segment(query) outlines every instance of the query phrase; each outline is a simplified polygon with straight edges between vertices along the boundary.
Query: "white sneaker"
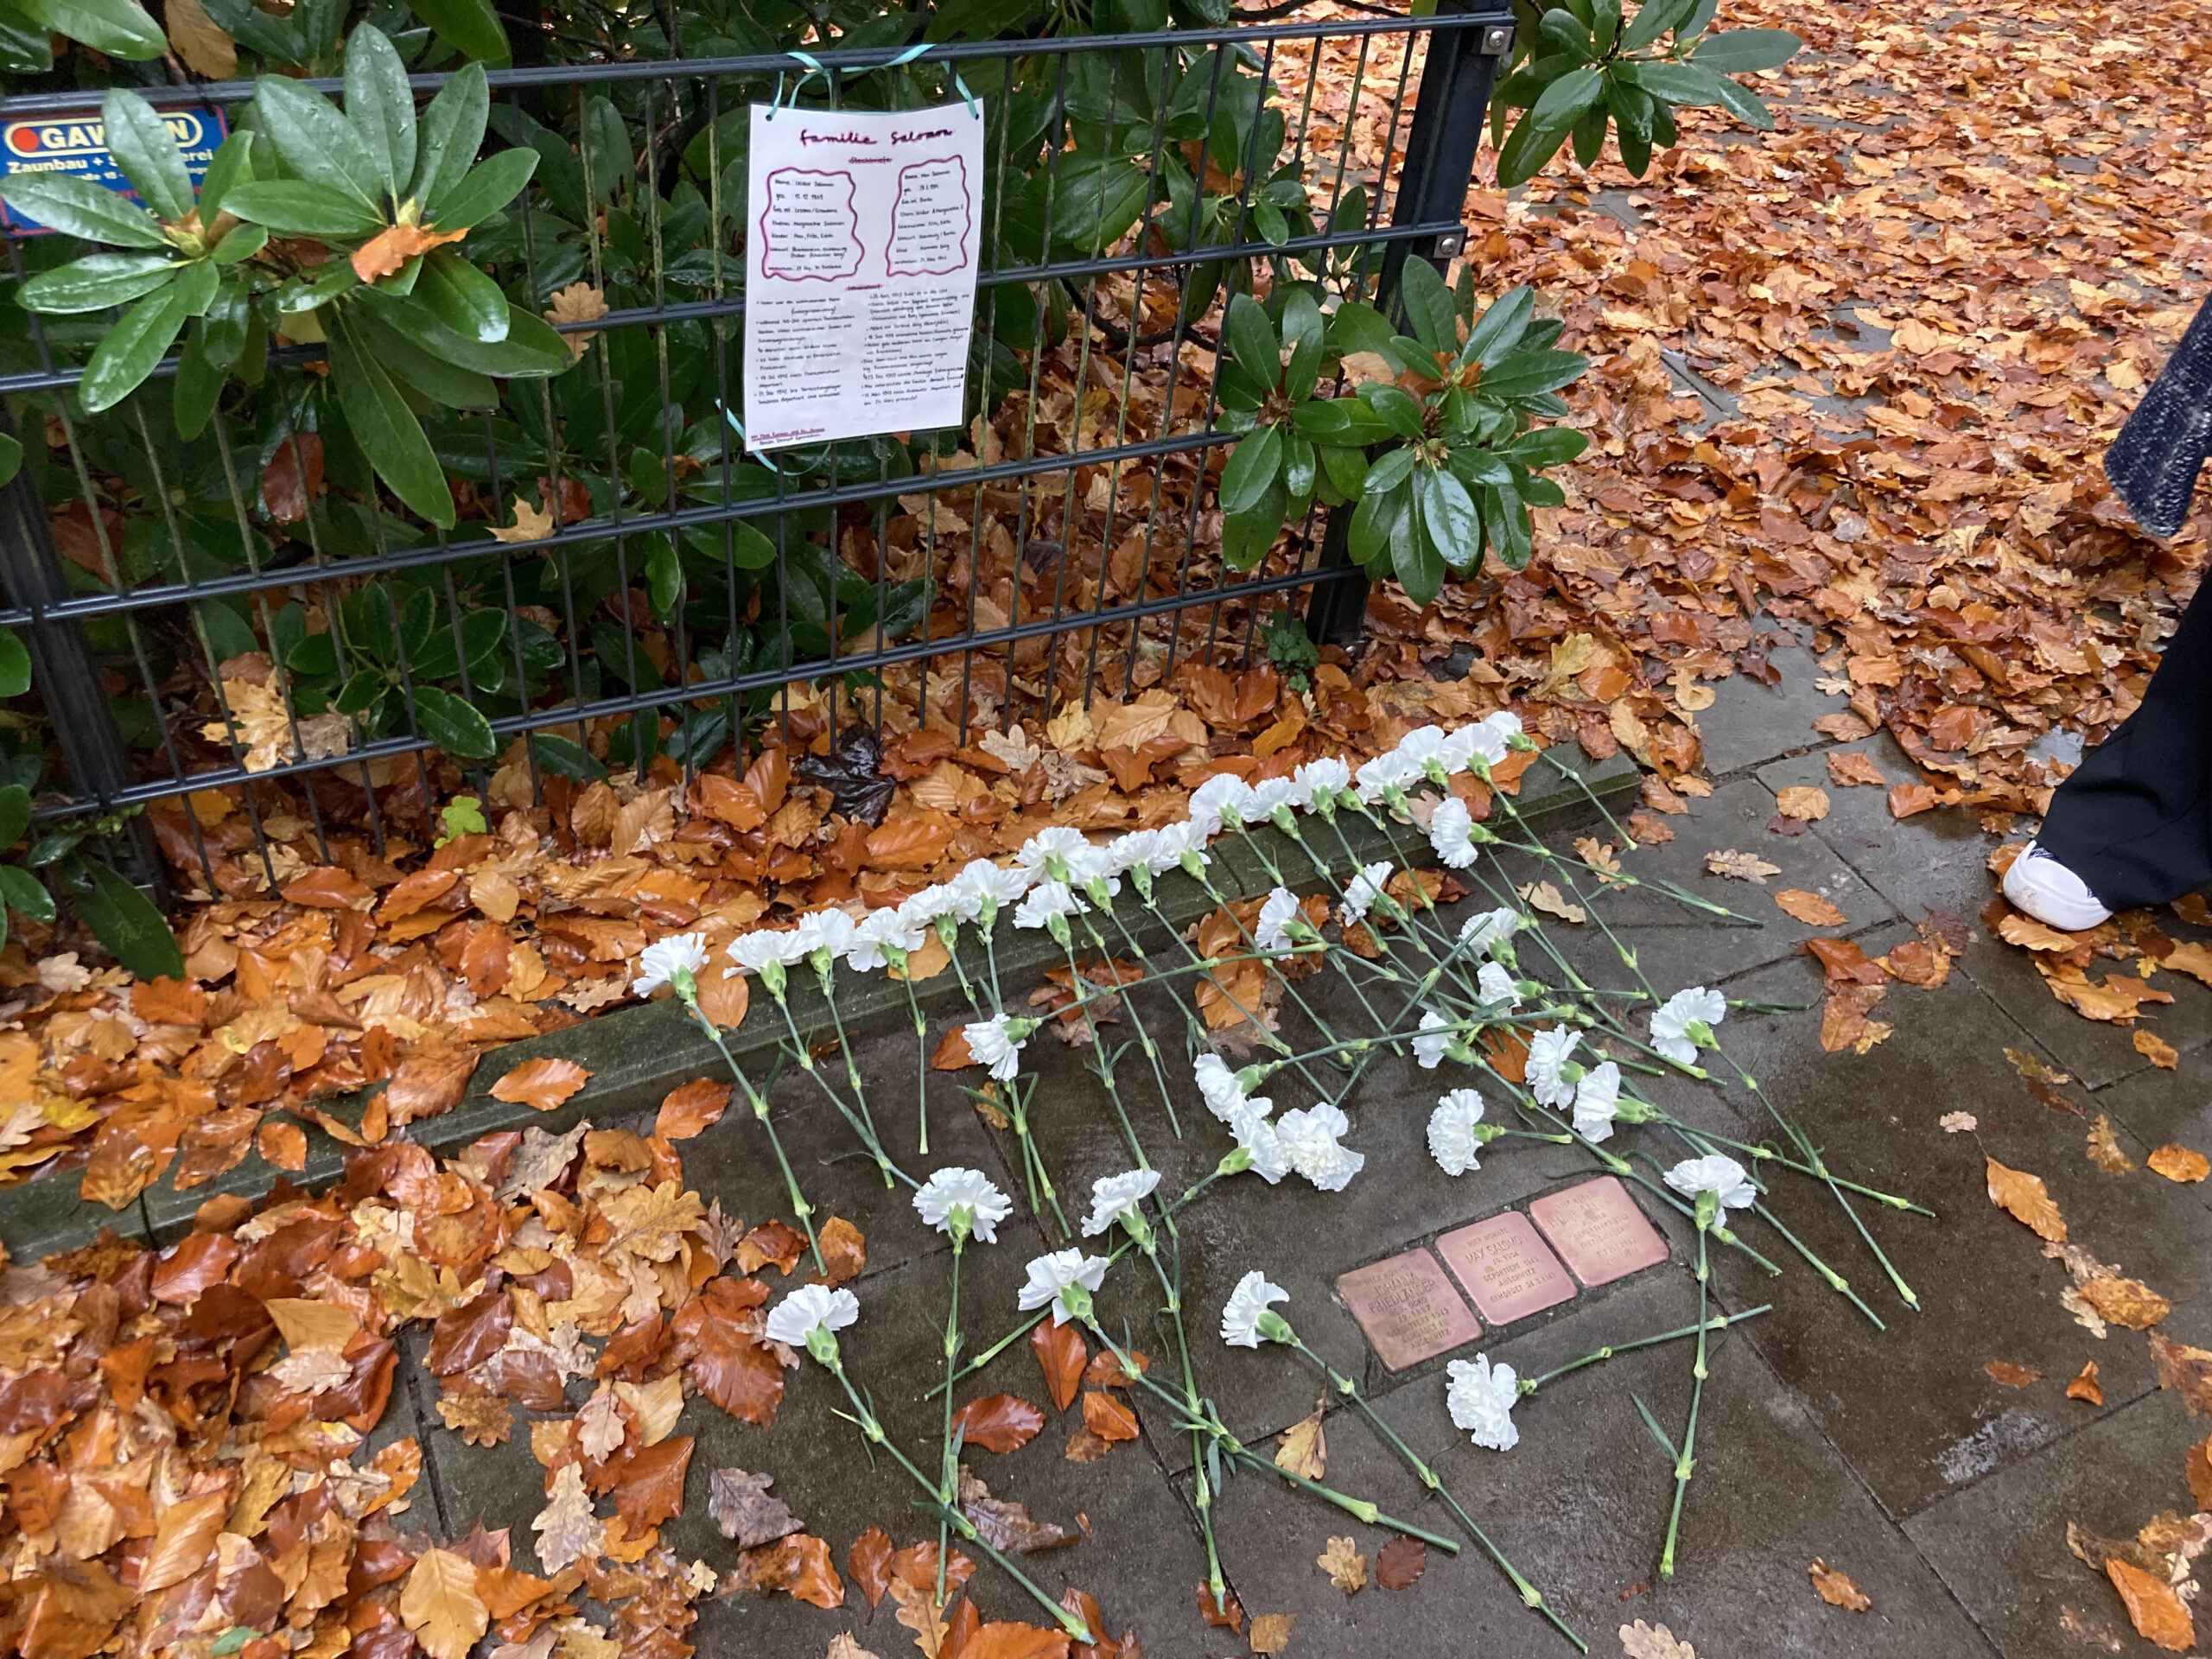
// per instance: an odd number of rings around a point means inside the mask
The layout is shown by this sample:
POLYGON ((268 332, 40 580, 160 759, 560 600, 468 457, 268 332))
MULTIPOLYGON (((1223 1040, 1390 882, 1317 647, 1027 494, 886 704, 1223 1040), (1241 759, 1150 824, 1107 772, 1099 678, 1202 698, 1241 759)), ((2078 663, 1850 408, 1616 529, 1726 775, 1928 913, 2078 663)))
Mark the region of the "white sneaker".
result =
POLYGON ((2051 927, 2068 932, 2084 931, 2107 920, 2113 912, 2101 902, 2082 878, 2031 842, 2007 869, 2003 880, 2003 894, 2016 907, 2051 927))

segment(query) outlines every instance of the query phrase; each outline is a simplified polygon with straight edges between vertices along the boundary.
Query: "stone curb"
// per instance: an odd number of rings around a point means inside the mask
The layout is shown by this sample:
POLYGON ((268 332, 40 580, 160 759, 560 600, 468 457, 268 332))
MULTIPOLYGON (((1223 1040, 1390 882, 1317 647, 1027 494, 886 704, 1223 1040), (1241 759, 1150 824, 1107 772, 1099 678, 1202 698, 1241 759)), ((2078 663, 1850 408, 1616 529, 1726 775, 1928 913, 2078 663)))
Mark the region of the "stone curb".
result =
MULTIPOLYGON (((413 1125, 418 1141, 442 1156, 486 1134, 531 1126, 557 1135, 587 1117, 603 1122, 653 1110, 671 1088, 725 1070, 713 1046, 675 1002, 663 1000, 594 1018, 560 1032, 486 1050, 463 1101, 449 1112, 413 1125), (492 1098, 488 1090, 515 1065, 540 1057, 571 1058, 591 1074, 586 1087, 550 1113, 492 1098)), ((257 1203, 281 1178, 313 1191, 339 1177, 348 1149, 317 1127, 305 1125, 309 1151, 302 1173, 283 1173, 252 1152, 224 1175, 181 1192, 164 1179, 119 1213, 83 1203, 75 1170, 0 1190, 0 1236, 16 1261, 31 1261, 88 1243, 105 1226, 161 1244, 190 1230, 194 1211, 211 1198, 233 1194, 257 1203)), ((1531 828, 1553 830, 1595 815, 1592 795, 1610 806, 1637 789, 1642 774, 1626 756, 1593 766, 1560 759, 1581 776, 1581 785, 1543 768, 1529 772, 1516 805, 1531 828)), ((1122 909, 1133 935, 1149 950, 1206 913, 1213 903, 1197 882, 1172 871, 1155 883, 1154 906, 1122 909)), ((904 988, 883 975, 842 982, 837 1012, 849 1033, 911 1019, 904 988)), ((1062 958, 1057 947, 1040 931, 1017 931, 1002 918, 997 934, 1001 981, 1027 987, 1062 958)), ((786 1033, 763 999, 728 1043, 749 1077, 766 1078, 786 1033)), ((1212 847, 1216 887, 1230 899, 1265 893, 1271 885, 1260 856, 1241 842, 1224 840, 1212 847)), ((833 1031, 830 1012, 810 972, 792 975, 788 995, 793 1022, 810 1042, 833 1031)), ((916 987, 914 998, 925 1018, 936 1019, 961 1000, 961 978, 949 970, 916 987)), ((1287 837, 1269 826, 1255 835, 1286 874, 1309 867, 1287 837)), ((1363 862, 1388 850, 1382 835, 1363 822, 1348 820, 1345 837, 1363 862)), ((963 935, 962 961, 970 977, 987 973, 984 953, 963 935)), ((359 1096, 322 1103, 341 1119, 357 1117, 367 1097, 359 1096)))

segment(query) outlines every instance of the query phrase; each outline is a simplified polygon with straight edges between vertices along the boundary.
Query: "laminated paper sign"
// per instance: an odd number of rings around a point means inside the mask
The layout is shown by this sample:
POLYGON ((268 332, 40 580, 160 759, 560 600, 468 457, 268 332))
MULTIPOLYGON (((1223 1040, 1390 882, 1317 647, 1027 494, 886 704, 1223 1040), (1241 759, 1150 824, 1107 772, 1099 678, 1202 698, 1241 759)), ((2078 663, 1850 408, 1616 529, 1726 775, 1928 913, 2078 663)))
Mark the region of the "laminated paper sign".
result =
POLYGON ((899 113, 815 111, 756 105, 751 109, 743 391, 747 446, 756 450, 877 434, 957 427, 962 420, 977 276, 983 121, 963 105, 899 113))

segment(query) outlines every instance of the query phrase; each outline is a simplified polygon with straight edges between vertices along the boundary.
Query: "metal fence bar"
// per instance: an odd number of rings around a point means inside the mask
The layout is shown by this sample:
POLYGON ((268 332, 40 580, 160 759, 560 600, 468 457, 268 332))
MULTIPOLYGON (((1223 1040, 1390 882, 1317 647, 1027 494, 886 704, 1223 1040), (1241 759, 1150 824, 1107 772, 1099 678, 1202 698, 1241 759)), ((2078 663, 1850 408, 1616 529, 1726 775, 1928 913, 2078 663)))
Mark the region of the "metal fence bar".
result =
MULTIPOLYGON (((97 592, 58 559, 28 466, 0 530, 0 617, 81 666, 37 670, 69 773, 66 797, 41 796, 39 820, 219 791, 244 792, 221 845, 182 814, 210 887, 226 857, 277 883, 282 836, 327 861, 340 835, 420 836, 444 795, 518 760, 534 798, 569 797, 537 740, 558 739, 619 770, 664 754, 664 778, 685 784, 734 738, 741 767, 755 721, 786 742, 857 720, 886 741, 885 709, 897 701, 970 732, 1171 679, 1182 662, 1254 658, 1265 601, 1279 596, 1356 633, 1366 582, 1342 557, 1342 514, 1295 523, 1256 569, 1232 570, 1202 532, 1211 464, 1237 435, 1217 427, 1211 321, 1225 276, 1263 268, 1341 297, 1387 298, 1405 258, 1452 249, 1505 13, 1448 0, 1439 15, 932 47, 908 73, 962 64, 1003 116, 984 176, 994 208, 978 281, 976 426, 912 443, 846 440, 797 469, 770 467, 696 410, 702 385, 735 410, 739 282, 726 128, 790 61, 780 55, 518 66, 490 74, 507 143, 524 142, 574 93, 583 212, 541 174, 511 211, 505 270, 531 310, 580 280, 619 303, 563 331, 594 337, 590 361, 557 379, 512 383, 494 409, 432 429, 464 511, 459 535, 404 524, 358 462, 296 518, 280 518, 262 494, 278 445, 317 444, 321 346, 272 341, 258 402, 219 408, 200 458, 167 423, 168 359, 133 409, 143 454, 119 455, 109 428, 75 468, 111 578, 97 592), (381 719, 300 701, 289 667, 234 668, 269 739, 251 760, 225 669, 321 612, 344 679, 359 666, 348 605, 385 636, 381 719), (136 761, 119 738, 100 679, 131 671, 93 651, 86 629, 110 620, 156 643, 132 662, 165 747, 136 761), (486 717, 498 759, 441 758, 422 711, 454 696, 486 717), (1310 228, 1268 242, 1253 214, 1261 181, 1283 164, 1304 181, 1310 228), (1313 91, 1331 42, 1357 43, 1342 135, 1315 137, 1313 91), (1089 227, 1111 162, 1143 170, 1137 226, 1112 241, 1089 227), (1152 108, 1123 156, 1077 151, 1079 134, 1132 99, 1152 108), (544 536, 478 540, 518 502, 551 518, 544 536), (463 620, 488 608, 506 619, 493 657, 471 658, 463 620), (165 532, 114 537, 95 488, 165 532), (1167 138, 1170 86, 1208 137, 1167 138), (918 578, 930 584, 894 630, 868 630, 918 578), (1303 104, 1274 83, 1278 63, 1307 71, 1303 104), (594 150, 594 105, 631 149, 594 150), (1042 123, 1007 149, 1017 95, 1042 123), (226 554, 203 550, 209 513, 232 525, 226 554), (1140 537, 1135 581, 1110 570, 1116 548, 1140 537), (1253 110, 1281 111, 1280 137, 1263 139, 1253 110), (1232 152, 1213 138, 1217 118, 1240 120, 1232 152), (1115 410, 1094 423, 1084 399, 1097 391, 1115 410), (1018 195, 1032 219, 1000 234, 1018 195), (43 544, 45 578, 17 570, 43 544), (1388 89, 1361 98, 1371 67, 1388 89)), ((66 418, 83 372, 41 353, 0 373, 0 395, 59 399, 66 418)), ((832 108, 898 52, 823 52, 832 108)), ((245 102, 251 84, 143 89, 158 105, 245 102)), ((81 95, 0 99, 7 117, 81 109, 81 95)))
MULTIPOLYGON (((1511 22, 1485 21, 1480 29, 1446 30, 1431 37, 1394 213, 1393 227, 1414 232, 1385 243, 1381 290, 1386 304, 1394 300, 1407 257, 1424 257, 1441 269, 1465 245, 1461 216, 1476 165, 1497 65, 1511 51, 1515 28, 1511 22)), ((1370 584, 1363 580, 1333 582, 1314 589, 1305 619, 1308 632, 1318 642, 1348 644, 1360 633, 1370 584)), ((1349 561, 1350 510, 1332 512, 1322 559, 1325 568, 1344 569, 1349 561)), ((1477 0, 1440 0, 1440 14, 1474 21, 1478 15, 1477 0)))

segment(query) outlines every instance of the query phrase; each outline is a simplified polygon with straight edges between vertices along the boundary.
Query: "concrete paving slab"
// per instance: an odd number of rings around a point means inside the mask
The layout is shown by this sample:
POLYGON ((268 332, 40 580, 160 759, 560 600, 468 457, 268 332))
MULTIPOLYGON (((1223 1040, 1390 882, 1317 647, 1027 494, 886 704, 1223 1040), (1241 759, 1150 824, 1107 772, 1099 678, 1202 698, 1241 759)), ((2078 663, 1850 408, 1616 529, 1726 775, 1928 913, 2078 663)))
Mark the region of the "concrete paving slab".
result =
MULTIPOLYGON (((2175 1143, 2212 1158, 2212 1049, 2202 1047, 2181 1053, 2175 1071, 2150 1067, 2094 1094, 2093 1109, 2106 1113, 2129 1132, 2137 1146, 2148 1150, 2175 1143)), ((2212 1179, 2188 1186, 2204 1203, 2212 1206, 2212 1179)))
MULTIPOLYGON (((1630 1398, 1641 1398, 1673 1434, 1688 1414, 1692 1350, 1681 1344, 1637 1351, 1548 1384, 1516 1410, 1521 1442, 1506 1454, 1473 1447, 1450 1423, 1440 1377, 1403 1385, 1379 1401, 1381 1415, 1436 1469, 1495 1542, 1600 1653, 1618 1651, 1617 1628, 1638 1618, 1662 1623, 1702 1653, 1929 1656, 1988 1651, 1939 1581, 1892 1529, 1748 1344, 1731 1339, 1713 1352, 1674 1580, 1662 1582, 1655 1573, 1673 1492, 1669 1461, 1649 1437, 1630 1398), (1875 1611, 1857 1616, 1823 1605, 1804 1572, 1816 1554, 1849 1573, 1874 1599, 1875 1611)), ((1349 1537, 1370 1562, 1388 1536, 1263 1477, 1234 1481, 1220 1503, 1231 1580, 1248 1612, 1296 1611, 1293 1652, 1546 1656, 1572 1652, 1469 1541, 1456 1559, 1432 1551, 1421 1580, 1403 1592, 1370 1586, 1347 1599, 1315 1563, 1331 1537, 1349 1537), (1262 1552, 1238 1547, 1253 1535, 1270 1541, 1262 1552)), ((1640 1282, 1635 1295, 1491 1351, 1531 1375, 1579 1356, 1606 1340, 1694 1319, 1694 1287, 1681 1271, 1640 1282)), ((1413 1508, 1419 1485, 1369 1426, 1340 1409, 1328 1418, 1331 1482, 1440 1534, 1463 1535, 1440 1504, 1413 1508)))
MULTIPOLYGON (((1785 1268, 1776 1280, 1731 1255, 1720 1257, 1719 1281, 1732 1301, 1770 1300, 1776 1306, 1748 1335, 1891 1514, 1912 1514, 1993 1470, 2010 1465, 2156 1387, 2141 1338, 2120 1328, 2101 1341, 2060 1305, 2072 1281, 2035 1236, 1989 1202, 1984 1156, 2040 1177, 2067 1221, 2073 1243, 2177 1300, 2164 1329, 2183 1342, 2212 1343, 2212 1308, 2201 1295, 2212 1230, 2197 1196, 2143 1172, 2114 1179, 2085 1157, 2087 1122, 2037 1103, 2002 1053, 2015 1030, 1972 981, 1956 974, 1938 991, 1895 988, 1876 1013, 1893 1020, 1895 1033, 1865 1055, 1821 1053, 1814 1021, 1796 1016, 1732 1018, 1724 1031, 1732 1053, 1764 1080, 1777 1106, 1797 1121, 1834 1171, 1936 1210, 1936 1223, 1861 1205, 1860 1215, 1920 1299, 1918 1315, 1905 1308, 1839 1205, 1811 1180, 1777 1173, 1776 1211, 1800 1240, 1840 1271, 1889 1329, 1881 1332, 1843 1303, 1764 1225, 1747 1222, 1743 1235, 1785 1268), (2064 1387, 2090 1359, 2099 1363, 2106 1404, 2101 1408, 2064 1396, 2064 1387), (1993 1360, 2031 1369, 2042 1377, 2024 1389, 2005 1386, 1983 1369, 1993 1360), (1955 1111, 1974 1117, 1974 1133, 1946 1133, 1938 1120, 1955 1111)), ((1804 998, 1816 990, 1810 965, 1789 963, 1735 987, 1748 997, 1804 998)))
POLYGON ((1810 721, 1844 707, 1843 701, 1819 691, 1814 683, 1819 672, 1809 650, 1783 640, 1766 653, 1782 677, 1775 686, 1764 685, 1740 672, 1711 685, 1716 697, 1712 706, 1695 715, 1709 774, 1723 779, 1825 741, 1810 721))
MULTIPOLYGON (((2062 1067, 2096 1088, 2149 1065, 2133 1046, 2133 1029, 2089 1020, 2052 996, 2026 953, 1987 935, 1977 918, 1998 890, 1985 860, 1999 843, 1964 812, 1936 811, 1899 821, 1891 817, 1885 791, 1868 786, 1839 787, 1829 779, 1824 754, 1807 754, 1762 767, 1759 779, 1775 790, 1795 784, 1819 784, 1830 794, 1831 814, 1814 826, 1815 833, 1904 916, 1916 920, 1931 910, 1943 910, 1967 923, 1974 940, 1959 965, 2052 1054, 2062 1067)), ((2183 1051, 2212 1042, 2212 990, 2184 975, 2158 974, 2152 982, 2175 998, 2171 1005, 2146 1005, 2139 1026, 2183 1051)), ((1891 740, 1885 736, 1844 747, 1868 756, 1893 783, 1919 776, 1891 740)), ((2132 971, 2129 963, 2099 960, 2090 969, 2094 979, 2132 971)))
POLYGON ((2190 1493, 2182 1475, 2184 1450, 2202 1436, 2203 1421, 2188 1416, 2177 1395, 2154 1394, 2084 1427, 2028 1463, 2001 1470, 1906 1522, 1904 1530, 2006 1659, 2077 1659, 2086 1652, 2150 1656, 2158 1650, 2133 1633, 2123 1604, 2107 1580, 2069 1554, 2064 1540, 2069 1522, 2103 1536, 2129 1538, 2161 1510, 2190 1510, 2190 1493), (2070 1614, 2079 1635, 2064 1628, 2070 1614))

